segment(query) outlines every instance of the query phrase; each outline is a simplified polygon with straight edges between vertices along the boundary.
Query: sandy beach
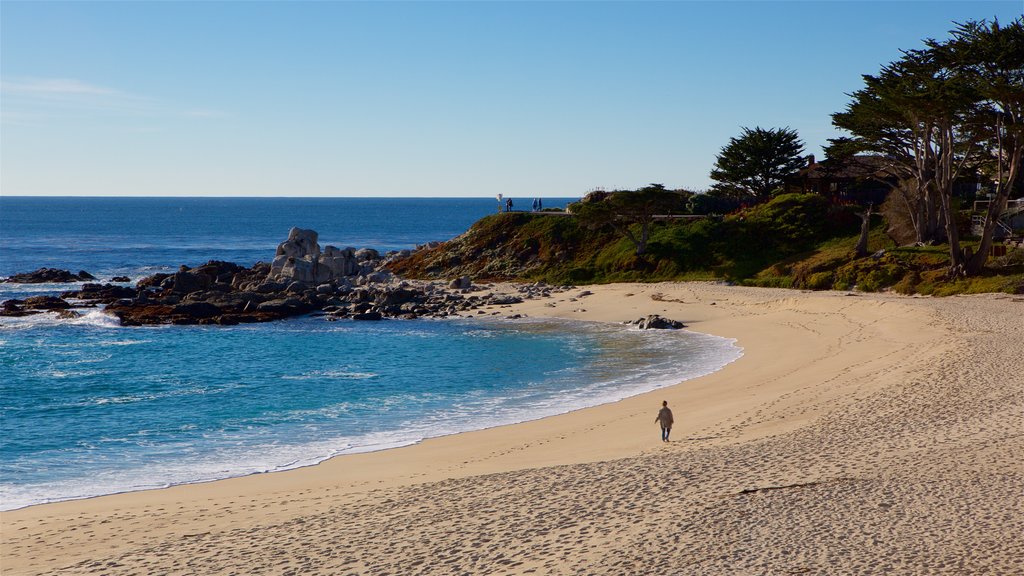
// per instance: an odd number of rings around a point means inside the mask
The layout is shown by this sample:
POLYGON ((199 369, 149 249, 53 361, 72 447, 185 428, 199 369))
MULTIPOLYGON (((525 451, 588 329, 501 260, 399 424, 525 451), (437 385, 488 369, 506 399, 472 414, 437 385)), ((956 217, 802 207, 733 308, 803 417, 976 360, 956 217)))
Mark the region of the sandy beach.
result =
POLYGON ((208 483, 44 505, 0 514, 2 574, 780 574, 1024 574, 1024 367, 1024 297, 1000 294, 933 299, 879 295, 738 288, 702 282, 593 286, 498 309, 501 313, 619 322, 654 313, 685 322, 691 330, 736 339, 745 355, 715 374, 618 402, 546 419, 434 439, 410 447, 335 458, 314 467, 208 483), (654 417, 665 399, 677 419, 670 443, 661 443, 654 417))

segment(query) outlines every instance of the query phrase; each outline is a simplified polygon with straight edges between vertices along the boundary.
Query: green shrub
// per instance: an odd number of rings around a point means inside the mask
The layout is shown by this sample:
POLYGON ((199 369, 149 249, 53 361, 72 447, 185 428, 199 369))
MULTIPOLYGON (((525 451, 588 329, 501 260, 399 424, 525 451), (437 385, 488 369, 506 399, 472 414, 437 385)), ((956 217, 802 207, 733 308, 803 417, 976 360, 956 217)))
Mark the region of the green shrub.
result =
POLYGON ((807 289, 816 290, 826 290, 832 288, 835 281, 835 273, 828 271, 824 272, 817 272, 809 275, 804 285, 807 289))

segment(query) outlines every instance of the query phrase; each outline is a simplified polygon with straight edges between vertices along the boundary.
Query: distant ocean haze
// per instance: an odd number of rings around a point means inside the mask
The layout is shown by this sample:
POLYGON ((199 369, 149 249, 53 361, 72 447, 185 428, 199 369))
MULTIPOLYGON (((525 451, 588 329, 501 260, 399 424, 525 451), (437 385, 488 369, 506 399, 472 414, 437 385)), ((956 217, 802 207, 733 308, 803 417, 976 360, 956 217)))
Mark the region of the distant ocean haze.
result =
MULTIPOLYGON (((44 502, 231 477, 309 465, 334 455, 406 445, 427 438, 548 416, 615 400, 714 371, 742 354, 729 340, 682 331, 640 331, 619 325, 536 319, 393 320, 365 324, 310 316, 257 325, 123 327, 99 309, 78 308, 82 317, 63 321, 52 314, 0 319, 0 509, 10 509, 44 502)), ((269 260, 291 226, 316 229, 322 245, 400 249, 461 234, 475 219, 498 210, 495 199, 376 199, 0 198, 0 275, 48 266, 88 271, 105 280, 114 275, 138 276, 217 259, 244 264, 269 260)), ((36 294, 57 294, 69 285, 0 285, 0 299, 36 294)), ((565 200, 545 199, 545 206, 564 205, 565 200)))

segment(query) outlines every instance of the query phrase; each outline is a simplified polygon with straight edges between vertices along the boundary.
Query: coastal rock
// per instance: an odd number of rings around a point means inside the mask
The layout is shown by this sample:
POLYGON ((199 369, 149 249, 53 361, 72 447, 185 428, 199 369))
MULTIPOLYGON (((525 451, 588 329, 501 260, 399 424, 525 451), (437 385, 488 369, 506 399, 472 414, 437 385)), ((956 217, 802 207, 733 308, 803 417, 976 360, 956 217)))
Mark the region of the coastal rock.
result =
POLYGON ((21 306, 26 309, 33 310, 58 310, 71 308, 70 304, 61 298, 50 296, 32 296, 23 300, 21 306))
POLYGON ((323 281, 354 275, 359 271, 357 252, 350 248, 340 249, 333 246, 327 246, 320 258, 318 272, 323 281))
POLYGON ((665 318, 658 315, 650 315, 646 317, 638 319, 636 323, 639 329, 643 330, 652 329, 680 329, 686 327, 682 322, 665 318))
MULTIPOLYGON (((314 286, 358 276, 367 277, 380 273, 381 262, 379 252, 369 248, 355 249, 350 247, 342 248, 328 246, 322 251, 317 243, 318 235, 315 231, 296 228, 292 228, 289 232, 288 240, 279 245, 266 277, 268 280, 284 282, 300 281, 314 286)), ((391 276, 379 277, 375 276, 365 282, 387 281, 391 276)))
POLYGON ((471 279, 467 276, 463 276, 458 278, 451 281, 448 287, 454 289, 465 290, 471 288, 472 284, 471 279))
POLYGON ((268 281, 260 284, 254 288, 257 293, 268 294, 284 291, 287 287, 285 283, 268 281))
POLYGON ((172 276, 172 281, 170 291, 181 294, 187 294, 208 288, 212 283, 208 276, 187 271, 179 271, 172 276))
POLYGON ((256 306, 257 311, 277 314, 292 315, 296 315, 310 311, 313 308, 308 304, 297 298, 286 298, 282 299, 271 300, 261 303, 256 306))
POLYGON ((160 287, 165 280, 172 275, 165 273, 158 273, 141 279, 135 286, 140 289, 160 287))
POLYGON ((15 299, 11 299, 3 302, 0 306, 0 316, 13 317, 18 317, 41 313, 45 311, 60 311, 69 309, 72 306, 63 299, 51 296, 33 296, 23 300, 15 299))
POLYGON ((377 321, 382 320, 383 316, 380 312, 374 312, 368 312, 353 314, 351 317, 352 320, 363 321, 377 321))
POLYGON ((115 276, 110 279, 110 282, 115 282, 124 283, 132 281, 129 277, 125 276, 115 276))
POLYGON ((75 274, 65 270, 53 268, 41 268, 31 272, 15 274, 7 278, 4 282, 11 283, 54 283, 77 282, 89 280, 95 280, 94 276, 83 270, 75 274))
POLYGON ((278 245, 269 274, 269 278, 282 280, 286 279, 307 282, 316 282, 316 269, 320 255, 320 248, 317 243, 318 235, 315 231, 293 227, 289 232, 288 239, 278 245))
POLYGON ((135 297, 137 293, 135 289, 123 286, 111 284, 102 284, 86 283, 78 291, 66 291, 61 294, 61 298, 72 298, 90 301, 93 303, 110 303, 122 299, 135 297))
POLYGON ((522 298, 512 295, 499 295, 501 296, 496 296, 490 299, 488 303, 492 305, 506 305, 522 303, 523 302, 522 298))
POLYGON ((205 302, 196 302, 192 303, 180 304, 174 307, 171 311, 171 315, 187 317, 194 319, 211 318, 222 314, 222 310, 218 307, 212 304, 205 302))
POLYGON ((378 251, 371 248, 362 248, 354 252, 354 255, 357 261, 362 262, 376 260, 380 260, 380 255, 378 251))

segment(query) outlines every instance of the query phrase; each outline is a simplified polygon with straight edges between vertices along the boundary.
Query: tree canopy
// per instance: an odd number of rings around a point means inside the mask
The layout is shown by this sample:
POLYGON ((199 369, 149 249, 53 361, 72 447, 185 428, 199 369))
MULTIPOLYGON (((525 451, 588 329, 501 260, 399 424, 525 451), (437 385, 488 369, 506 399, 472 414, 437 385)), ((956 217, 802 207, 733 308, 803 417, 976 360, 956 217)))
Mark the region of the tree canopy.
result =
POLYGON ((789 128, 765 129, 758 127, 751 129, 744 127, 740 136, 731 138, 728 144, 722 148, 716 160, 715 166, 710 175, 717 183, 715 188, 723 187, 741 190, 760 201, 764 201, 770 198, 772 193, 783 184, 783 179, 804 166, 803 145, 796 131, 789 128))
POLYGON ((845 110, 833 115, 833 124, 850 133, 852 137, 835 143, 837 148, 871 153, 886 157, 893 167, 893 173, 909 184, 900 189, 920 241, 936 240, 941 222, 950 249, 951 275, 978 273, 987 257, 997 219, 1004 208, 1020 168, 1024 136, 1022 129, 1024 101, 1024 16, 1007 26, 983 20, 959 24, 948 41, 927 40, 925 49, 904 51, 902 58, 883 67, 878 75, 863 75, 864 87, 854 92, 845 110), (956 180, 970 169, 989 173, 995 185, 995 194, 985 217, 980 247, 973 253, 961 249, 957 207, 952 197, 956 180))
POLYGON ((583 225, 592 229, 610 227, 629 239, 634 244, 638 257, 646 252, 651 226, 656 216, 681 212, 685 211, 685 204, 691 195, 682 191, 667 191, 662 184, 652 184, 634 191, 626 190, 614 191, 598 198, 573 204, 570 211, 577 216, 583 225), (640 226, 639 233, 632 228, 636 225, 640 226))

